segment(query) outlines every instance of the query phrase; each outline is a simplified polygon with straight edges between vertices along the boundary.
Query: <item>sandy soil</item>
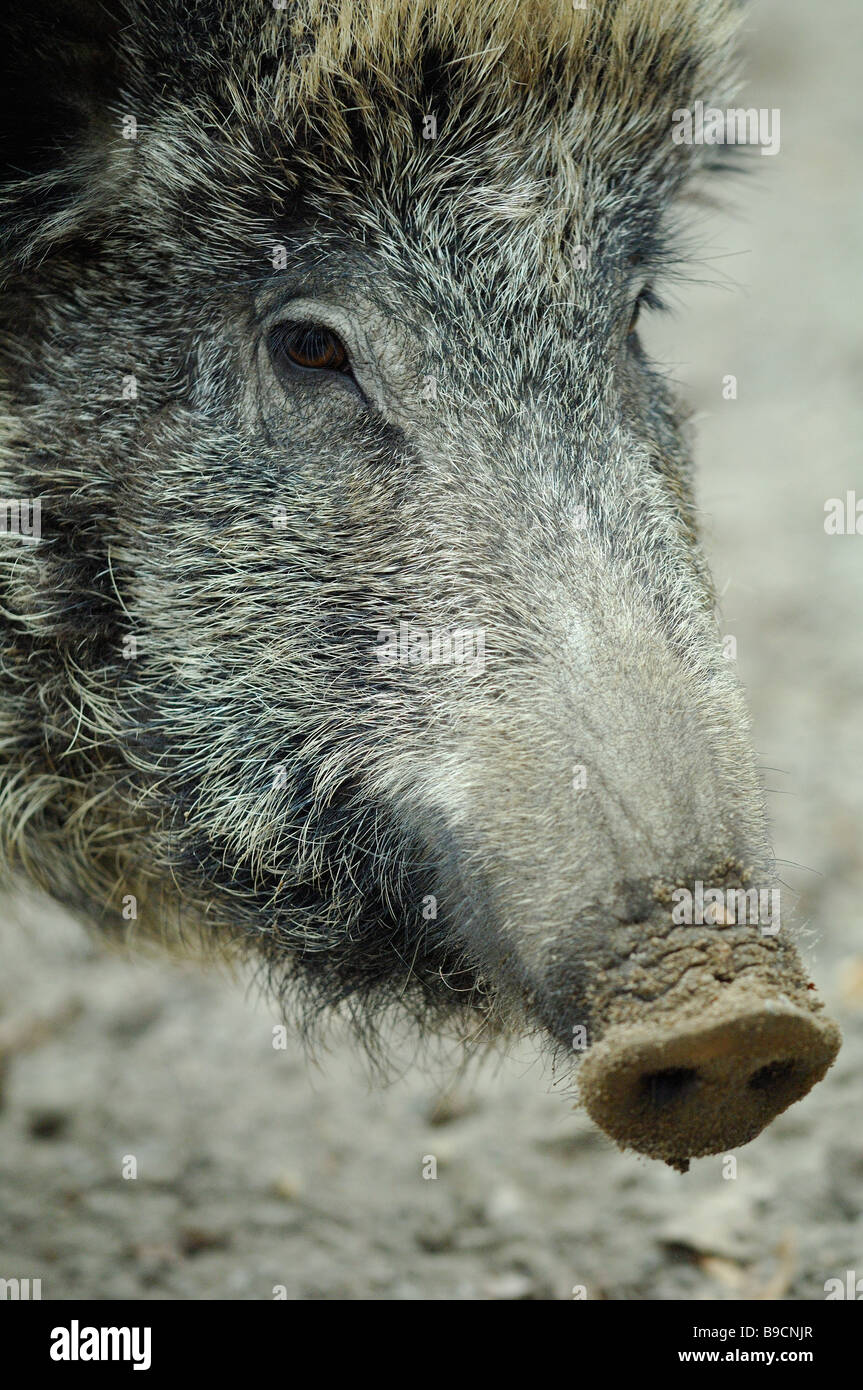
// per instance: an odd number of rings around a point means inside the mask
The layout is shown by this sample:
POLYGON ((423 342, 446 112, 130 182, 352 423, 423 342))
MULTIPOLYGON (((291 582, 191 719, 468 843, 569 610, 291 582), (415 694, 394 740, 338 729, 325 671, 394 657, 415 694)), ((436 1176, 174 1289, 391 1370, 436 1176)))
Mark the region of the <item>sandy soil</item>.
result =
POLYGON ((720 1156, 695 1162, 688 1176, 618 1151, 558 1095, 530 1050, 455 1080, 455 1058, 422 1070, 405 1044, 400 1077, 385 1089, 373 1084, 350 1043, 336 1039, 319 1069, 308 1066, 296 1041, 272 1048, 273 1010, 252 989, 196 966, 127 953, 110 956, 45 900, 4 903, 0 928, 0 1036, 25 1035, 34 1016, 51 1021, 8 1065, 0 1114, 0 1276, 41 1278, 44 1298, 270 1299, 281 1284, 290 1298, 565 1299, 581 1284, 592 1299, 822 1299, 826 1279, 863 1268, 863 726, 863 537, 824 535, 824 501, 862 484, 860 107, 857 78, 863 23, 859 0, 765 0, 753 13, 748 104, 781 108, 782 151, 776 158, 754 158, 753 176, 737 188, 735 218, 711 216, 704 229, 706 260, 693 272, 703 281, 680 294, 681 316, 650 328, 649 340, 690 390, 699 412, 700 498, 729 633, 735 635, 769 787, 776 846, 805 927, 810 967, 847 1040, 826 1082, 737 1155, 736 1179, 720 1156), (729 372, 740 380, 737 401, 723 401, 720 381, 729 372), (437 1159, 437 1180, 422 1177, 429 1155, 437 1159), (137 1179, 122 1176, 128 1155, 137 1159, 137 1179))

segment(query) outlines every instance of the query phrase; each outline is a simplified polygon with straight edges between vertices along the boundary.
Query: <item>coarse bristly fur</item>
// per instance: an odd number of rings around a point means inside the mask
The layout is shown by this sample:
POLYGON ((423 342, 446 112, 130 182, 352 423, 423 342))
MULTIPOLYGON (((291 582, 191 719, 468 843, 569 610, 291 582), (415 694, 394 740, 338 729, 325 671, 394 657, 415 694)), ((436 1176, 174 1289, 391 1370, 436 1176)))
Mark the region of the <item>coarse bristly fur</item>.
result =
POLYGON ((684 416, 628 325, 670 264, 677 195, 724 149, 673 144, 672 111, 733 96, 738 5, 721 0, 509 0, 235 0, 128 0, 124 5, 20 6, 5 23, 9 120, 2 142, 2 498, 41 498, 41 541, 0 537, 2 599, 0 839, 5 866, 109 927, 153 930, 169 923, 263 951, 277 992, 292 996, 305 1020, 340 1002, 363 1024, 394 1003, 420 1017, 510 1021, 563 1042, 584 1010, 584 978, 604 922, 646 920, 669 885, 701 875, 743 882, 770 874, 762 801, 739 692, 721 652, 695 527, 684 416), (483 633, 482 664, 381 663, 379 636, 400 624, 483 633), (345 341, 356 379, 281 369, 277 325, 292 318, 325 323, 345 341))

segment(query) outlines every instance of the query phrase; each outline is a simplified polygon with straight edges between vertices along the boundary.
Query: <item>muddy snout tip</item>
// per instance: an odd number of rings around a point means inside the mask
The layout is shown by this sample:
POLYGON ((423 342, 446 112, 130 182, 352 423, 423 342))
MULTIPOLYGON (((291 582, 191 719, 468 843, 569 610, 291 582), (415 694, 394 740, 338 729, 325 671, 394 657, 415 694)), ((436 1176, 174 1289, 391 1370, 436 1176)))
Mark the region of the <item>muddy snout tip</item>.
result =
POLYGON ((722 1015, 681 1021, 614 1025, 585 1057, 579 1072, 579 1091, 590 1117, 617 1143, 685 1171, 689 1159, 723 1151, 748 1143, 776 1116, 805 1095, 825 1074, 839 1051, 841 1036, 833 1021, 783 1001, 759 999, 743 1003, 722 1015))

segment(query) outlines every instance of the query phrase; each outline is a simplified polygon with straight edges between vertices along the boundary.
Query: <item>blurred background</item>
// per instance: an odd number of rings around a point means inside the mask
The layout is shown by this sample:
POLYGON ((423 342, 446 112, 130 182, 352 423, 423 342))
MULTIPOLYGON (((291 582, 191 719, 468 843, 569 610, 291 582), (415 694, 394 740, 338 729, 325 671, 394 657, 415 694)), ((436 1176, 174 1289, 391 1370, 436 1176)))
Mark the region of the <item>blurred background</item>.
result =
POLYGON ((380 1087, 351 1043, 338 1040, 310 1067, 296 1038, 274 1050, 275 1012, 245 980, 136 952, 107 954, 47 900, 0 903, 0 1276, 42 1278, 42 1298, 270 1299, 279 1284, 291 1299, 567 1299, 581 1285, 592 1300, 823 1299, 825 1281, 863 1269, 863 537, 825 535, 824 503, 854 489, 863 500, 863 283, 860 61, 863 15, 859 0, 763 0, 751 8, 746 106, 781 108, 781 152, 748 160, 749 176, 728 186, 722 212, 702 212, 692 283, 673 288, 674 317, 649 321, 645 344, 685 388, 696 410, 702 521, 722 603, 724 632, 734 637, 768 788, 776 854, 803 933, 806 960, 846 1043, 827 1080, 736 1155, 736 1178, 720 1155, 694 1162, 687 1176, 618 1150, 562 1098, 531 1047, 458 1075, 458 1050, 421 1069, 406 1044, 393 1083, 380 1087), (737 376, 737 400, 723 400, 723 377, 737 376), (127 1155, 137 1159, 137 1179, 121 1176, 127 1155), (423 1178, 429 1155, 437 1160, 437 1179, 423 1178))

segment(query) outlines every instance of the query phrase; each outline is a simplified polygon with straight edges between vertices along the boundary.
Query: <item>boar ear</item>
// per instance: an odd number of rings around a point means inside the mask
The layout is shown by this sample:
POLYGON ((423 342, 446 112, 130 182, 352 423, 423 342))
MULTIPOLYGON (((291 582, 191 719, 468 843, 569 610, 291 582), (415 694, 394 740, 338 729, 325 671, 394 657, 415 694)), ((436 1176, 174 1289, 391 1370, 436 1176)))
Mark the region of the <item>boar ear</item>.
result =
POLYGON ((100 162, 99 149, 107 147, 112 125, 120 126, 113 108, 121 82, 117 57, 122 23, 122 7, 111 0, 42 0, 15 0, 0 18, 0 240, 20 256, 35 236, 37 242, 50 224, 72 230, 76 221, 75 210, 82 197, 86 200, 88 181, 93 182, 100 162))

